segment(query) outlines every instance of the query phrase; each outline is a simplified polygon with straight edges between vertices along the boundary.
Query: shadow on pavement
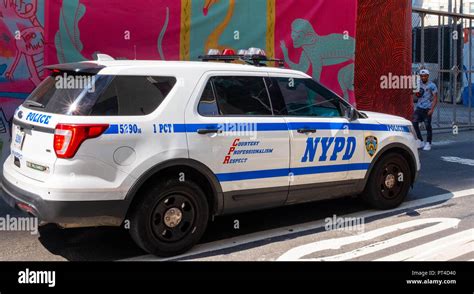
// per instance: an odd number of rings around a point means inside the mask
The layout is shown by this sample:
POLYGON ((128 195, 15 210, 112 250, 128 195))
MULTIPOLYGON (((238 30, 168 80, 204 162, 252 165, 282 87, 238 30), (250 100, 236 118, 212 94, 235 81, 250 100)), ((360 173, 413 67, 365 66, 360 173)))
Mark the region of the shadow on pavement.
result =
POLYGON ((67 229, 63 229, 53 224, 43 225, 39 230, 40 234, 39 240, 44 247, 53 254, 61 256, 70 261, 109 261, 131 257, 146 254, 142 250, 138 248, 130 237, 127 231, 122 228, 114 227, 81 228, 67 229))
MULTIPOLYGON (((206 243, 239 236, 282 227, 296 225, 308 222, 320 220, 335 215, 340 216, 369 209, 364 203, 357 198, 343 198, 339 199, 310 203, 233 215, 217 217, 214 222, 210 223, 206 232, 200 243, 206 243), (239 229, 233 228, 237 219, 239 224, 239 229)), ((70 229, 61 229, 54 225, 47 225, 40 228, 40 241, 44 247, 52 253, 59 255, 70 261, 103 260, 116 260, 129 258, 146 254, 136 246, 125 229, 109 227, 70 229)), ((264 240, 233 248, 196 255, 190 258, 199 258, 237 251, 287 239, 292 239, 304 235, 317 233, 325 228, 321 228, 293 234, 290 230, 287 235, 269 240, 264 240)), ((369 218, 365 222, 370 222, 384 217, 402 213, 399 211, 369 218)), ((437 194, 433 195, 448 193, 449 191, 436 187, 429 187, 437 194)), ((416 212, 412 209, 403 210, 408 215, 416 216, 416 212)), ((408 201, 416 198, 409 194, 408 201)))

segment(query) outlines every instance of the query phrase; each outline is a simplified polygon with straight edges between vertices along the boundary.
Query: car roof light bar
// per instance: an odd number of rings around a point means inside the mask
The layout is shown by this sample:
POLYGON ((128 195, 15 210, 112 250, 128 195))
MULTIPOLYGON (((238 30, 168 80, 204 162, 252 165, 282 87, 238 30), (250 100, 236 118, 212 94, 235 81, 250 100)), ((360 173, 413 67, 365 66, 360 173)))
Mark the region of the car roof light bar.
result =
POLYGON ((284 60, 278 59, 268 58, 263 50, 258 48, 250 48, 248 49, 242 49, 238 51, 238 54, 235 54, 235 51, 231 49, 224 49, 223 53, 216 49, 210 49, 206 55, 197 57, 201 60, 205 62, 210 61, 222 61, 228 63, 235 61, 241 61, 258 67, 267 65, 266 62, 277 62, 279 67, 284 68, 284 60))

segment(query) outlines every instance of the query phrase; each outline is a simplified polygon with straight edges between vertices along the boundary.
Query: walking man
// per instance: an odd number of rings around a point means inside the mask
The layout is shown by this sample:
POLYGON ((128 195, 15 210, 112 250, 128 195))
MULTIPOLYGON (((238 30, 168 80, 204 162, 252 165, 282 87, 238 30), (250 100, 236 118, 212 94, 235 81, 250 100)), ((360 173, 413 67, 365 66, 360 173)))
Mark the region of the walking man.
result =
POLYGON ((418 139, 418 148, 427 151, 431 150, 432 138, 432 127, 431 122, 433 113, 438 101, 438 92, 436 84, 430 81, 429 80, 429 72, 426 68, 420 71, 421 84, 420 82, 420 91, 416 94, 418 98, 415 108, 413 120, 413 125, 415 129, 418 139), (427 133, 427 140, 423 143, 423 138, 419 126, 420 121, 424 123, 427 133))

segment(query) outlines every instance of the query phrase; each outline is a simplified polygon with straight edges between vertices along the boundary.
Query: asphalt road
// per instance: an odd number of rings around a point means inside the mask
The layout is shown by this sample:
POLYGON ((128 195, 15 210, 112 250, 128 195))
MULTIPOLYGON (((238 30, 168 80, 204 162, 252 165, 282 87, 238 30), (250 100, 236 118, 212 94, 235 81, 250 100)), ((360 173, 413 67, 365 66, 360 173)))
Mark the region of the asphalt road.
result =
MULTIPOLYGON (((474 132, 462 132, 456 136, 449 134, 436 134, 433 150, 421 153, 422 169, 418 179, 406 202, 400 208, 390 211, 371 210, 354 197, 220 217, 211 223, 201 243, 186 254, 172 259, 183 260, 331 260, 474 260, 474 132), (327 218, 334 219, 336 224, 347 221, 344 226, 330 226, 327 218)), ((21 231, 0 231, 0 260, 30 261, 47 260, 162 260, 140 251, 129 237, 127 231, 121 228, 100 228, 60 229, 53 225, 41 226, 37 234, 21 231)), ((24 215, 6 206, 0 199, 0 217, 24 215)))

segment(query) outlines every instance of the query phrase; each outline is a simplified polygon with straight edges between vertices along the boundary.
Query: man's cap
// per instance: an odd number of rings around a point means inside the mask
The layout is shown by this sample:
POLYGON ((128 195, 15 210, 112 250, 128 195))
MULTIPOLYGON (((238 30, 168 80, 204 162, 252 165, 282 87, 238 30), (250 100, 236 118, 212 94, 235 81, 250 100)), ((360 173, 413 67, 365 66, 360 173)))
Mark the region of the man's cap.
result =
POLYGON ((420 71, 420 75, 430 75, 430 73, 428 69, 423 69, 420 71))

